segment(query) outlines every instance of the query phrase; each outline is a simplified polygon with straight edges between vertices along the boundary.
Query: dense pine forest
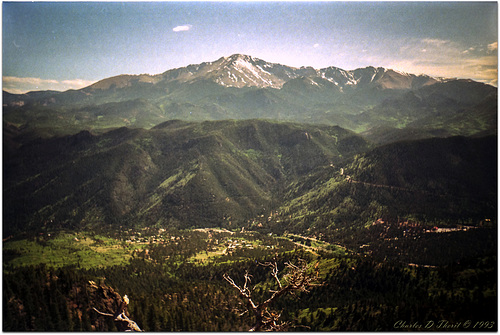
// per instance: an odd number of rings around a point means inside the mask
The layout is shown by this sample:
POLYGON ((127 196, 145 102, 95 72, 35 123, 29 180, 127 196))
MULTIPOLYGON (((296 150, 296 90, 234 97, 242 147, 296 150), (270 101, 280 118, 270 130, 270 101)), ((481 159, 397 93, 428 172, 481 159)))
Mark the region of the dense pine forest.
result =
MULTIPOLYGON (((225 273, 242 285, 245 272, 250 274, 254 297, 261 300, 269 295, 274 283, 271 272, 263 264, 269 261, 277 262, 279 271, 284 271, 285 263, 296 263, 301 260, 313 265, 320 279, 309 291, 283 296, 270 306, 293 331, 458 330, 490 331, 497 329, 496 280, 496 256, 494 252, 439 266, 418 266, 387 259, 379 260, 364 254, 342 253, 330 245, 321 247, 304 238, 300 239, 294 236, 287 240, 257 233, 233 233, 222 231, 188 231, 163 232, 163 236, 169 236, 169 242, 158 243, 159 236, 143 237, 149 242, 132 244, 132 248, 139 248, 126 263, 107 267, 81 264, 54 266, 43 264, 15 267, 4 264, 3 291, 3 307, 4 331, 112 331, 117 329, 112 320, 96 313, 94 308, 107 313, 106 297, 93 294, 89 284, 93 282, 113 289, 122 296, 126 294, 130 300, 128 315, 145 331, 248 331, 252 322, 250 315, 241 313, 246 305, 239 295, 224 279, 225 273), (215 249, 215 240, 228 246, 236 240, 248 245, 257 241, 268 248, 239 248, 228 254, 208 258, 210 251, 215 249), (206 257, 196 258, 204 253, 206 257)), ((112 244, 113 238, 103 235, 86 235, 96 248, 119 247, 112 244)), ((57 240, 57 234, 49 238, 31 237, 33 244, 49 245, 57 240)), ((85 235, 79 233, 80 244, 85 235)), ((79 252, 76 245, 72 251, 79 252)), ((126 241, 131 236, 122 236, 126 241)))

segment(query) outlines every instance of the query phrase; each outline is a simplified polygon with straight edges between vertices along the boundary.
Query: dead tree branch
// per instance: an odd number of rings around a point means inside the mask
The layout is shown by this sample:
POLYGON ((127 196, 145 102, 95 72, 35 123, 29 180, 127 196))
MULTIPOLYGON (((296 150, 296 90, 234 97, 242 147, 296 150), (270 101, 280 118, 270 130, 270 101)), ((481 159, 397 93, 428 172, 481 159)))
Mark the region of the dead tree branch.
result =
POLYGON ((89 283, 92 291, 102 299, 103 304, 108 310, 112 308, 113 305, 118 306, 114 312, 115 313, 108 313, 99 311, 97 308, 93 307, 94 311, 103 316, 112 317, 116 327, 118 331, 142 331, 138 325, 132 320, 127 316, 126 310, 129 303, 129 299, 126 295, 122 297, 111 288, 102 285, 98 286, 95 282, 91 281, 89 283))
MULTIPOLYGON (((271 296, 267 299, 260 303, 256 303, 252 297, 252 290, 248 286, 252 280, 247 270, 244 277, 245 281, 243 287, 238 286, 231 277, 226 274, 222 275, 224 279, 239 292, 240 296, 247 304, 247 310, 253 313, 255 321, 249 331, 259 331, 263 330, 270 331, 279 331, 288 329, 288 324, 280 321, 281 314, 268 309, 268 306, 282 296, 295 291, 308 292, 310 287, 320 285, 317 282, 319 278, 318 270, 314 274, 304 260, 300 260, 298 266, 289 262, 285 263, 287 272, 281 280, 278 276, 279 270, 276 262, 272 262, 260 263, 261 266, 271 267, 271 274, 275 281, 278 288, 275 290, 270 290, 271 296)), ((315 266, 317 269, 318 263, 315 266)))

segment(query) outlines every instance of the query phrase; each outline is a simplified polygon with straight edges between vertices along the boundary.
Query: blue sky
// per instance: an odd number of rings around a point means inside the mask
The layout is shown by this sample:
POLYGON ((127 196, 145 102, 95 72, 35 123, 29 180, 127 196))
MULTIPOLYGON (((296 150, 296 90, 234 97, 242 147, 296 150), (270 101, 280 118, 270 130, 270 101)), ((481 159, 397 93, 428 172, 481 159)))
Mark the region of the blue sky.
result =
POLYGON ((497 85, 497 2, 338 2, 200 2, 3 2, 3 89, 18 93, 31 90, 79 88, 108 77, 123 74, 158 74, 174 68, 210 61, 236 53, 243 53, 268 61, 297 67, 308 66, 319 68, 334 66, 348 70, 368 66, 381 66, 411 73, 425 73, 434 76, 468 78, 497 85))

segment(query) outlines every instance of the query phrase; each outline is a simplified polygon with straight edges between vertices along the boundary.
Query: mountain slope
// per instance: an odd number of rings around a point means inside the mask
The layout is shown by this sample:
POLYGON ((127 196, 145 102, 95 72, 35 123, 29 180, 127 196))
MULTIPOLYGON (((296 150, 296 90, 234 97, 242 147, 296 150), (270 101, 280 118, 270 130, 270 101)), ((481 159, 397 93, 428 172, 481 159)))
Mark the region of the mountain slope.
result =
POLYGON ((36 141, 21 147, 4 161, 4 231, 47 228, 82 227, 96 224, 185 226, 218 226, 255 217, 279 204, 284 186, 322 165, 334 164, 367 149, 367 144, 363 139, 339 127, 302 125, 249 120, 194 123, 171 121, 159 125, 149 130, 120 128, 97 136, 85 131, 75 135, 36 141))
POLYGON ((443 139, 429 139, 416 141, 400 142, 378 147, 366 153, 358 155, 349 163, 336 168, 326 167, 310 177, 293 184, 287 191, 286 201, 280 210, 280 215, 268 224, 268 229, 276 231, 308 232, 325 236, 328 240, 349 243, 353 235, 363 231, 356 228, 362 228, 381 218, 394 223, 410 219, 425 224, 455 224, 459 223, 478 224, 481 220, 496 218, 497 184, 497 140, 496 135, 482 138, 474 138, 455 137, 443 139))

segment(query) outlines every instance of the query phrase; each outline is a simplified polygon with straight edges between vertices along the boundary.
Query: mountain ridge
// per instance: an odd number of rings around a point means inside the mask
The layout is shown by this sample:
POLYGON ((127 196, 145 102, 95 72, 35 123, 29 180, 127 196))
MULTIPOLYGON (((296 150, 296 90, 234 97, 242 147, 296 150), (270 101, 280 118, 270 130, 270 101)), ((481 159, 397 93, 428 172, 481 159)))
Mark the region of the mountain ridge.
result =
POLYGON ((149 128, 167 120, 178 119, 190 121, 234 119, 265 119, 306 123, 337 125, 361 133, 371 134, 371 139, 378 143, 390 138, 398 138, 401 130, 416 124, 426 129, 419 134, 432 137, 438 134, 449 136, 493 133, 497 130, 491 122, 496 116, 497 89, 492 86, 469 80, 433 78, 429 76, 409 74, 390 69, 369 67, 347 71, 333 66, 317 70, 311 67, 298 68, 264 61, 247 55, 236 54, 213 61, 170 70, 156 75, 122 75, 104 79, 80 90, 69 90, 64 92, 40 91, 17 95, 3 91, 3 116, 5 121, 28 132, 37 132, 41 129, 57 129, 57 133, 76 133, 81 130, 104 130, 123 126, 149 128), (381 127, 387 129, 392 135, 379 137, 379 132, 369 130, 381 127), (464 123, 458 127, 451 127, 448 123, 460 124, 460 118, 464 123), (493 106, 484 109, 486 102, 493 106), (438 123, 433 122, 434 118, 440 118, 438 123))
POLYGON ((279 215, 267 223, 267 229, 300 233, 306 231, 310 233, 327 237, 330 242, 350 243, 353 227, 357 233, 363 234, 377 220, 393 222, 414 221, 424 226, 464 224, 479 225, 481 221, 495 218, 497 207, 496 199, 498 178, 496 162, 498 145, 496 136, 490 136, 473 138, 462 136, 405 141, 378 146, 358 155, 342 164, 335 167, 324 167, 295 183, 291 184, 285 192, 283 204, 277 211, 279 215))
MULTIPOLYGON (((299 68, 265 61, 248 55, 234 54, 228 57, 222 57, 215 61, 189 65, 184 67, 168 70, 158 75, 134 75, 132 76, 140 81, 155 83, 162 81, 170 81, 191 82, 201 77, 208 77, 218 84, 228 87, 261 87, 282 88, 283 84, 292 79, 300 77, 319 77, 327 80, 340 87, 371 84, 375 79, 387 81, 379 83, 382 89, 407 88, 416 88, 432 84, 444 80, 433 78, 427 75, 417 75, 380 67, 376 68, 372 66, 350 70, 345 70, 334 66, 318 69, 303 66, 299 68), (406 82, 397 84, 402 78, 406 78, 406 82)), ((120 79, 128 78, 132 75, 120 75, 111 78, 120 79)), ((96 88, 100 86, 98 82, 90 86, 96 88)))
MULTIPOLYGON (((352 70, 345 70, 334 66, 318 69, 308 66, 303 66, 299 68, 270 62, 244 54, 234 54, 227 57, 223 57, 211 62, 203 62, 199 64, 191 64, 184 67, 174 68, 158 74, 122 74, 102 79, 86 87, 77 90, 73 89, 65 91, 32 91, 21 94, 15 94, 5 91, 13 95, 29 95, 39 92, 63 93, 70 91, 81 91, 86 92, 99 89, 109 89, 110 87, 121 88, 129 86, 134 82, 154 84, 164 81, 192 82, 200 77, 204 77, 208 74, 216 82, 224 86, 235 87, 264 87, 281 88, 286 81, 300 77, 319 77, 328 80, 341 87, 348 86, 354 86, 359 84, 366 85, 382 78, 388 81, 392 80, 394 85, 396 81, 394 77, 405 78, 410 82, 403 84, 404 88, 416 88, 452 79, 434 78, 424 74, 411 74, 396 70, 380 67, 369 66, 352 70), (240 73, 239 77, 234 73, 222 73, 222 71, 233 70, 240 73), (246 83, 243 77, 247 78, 250 82, 246 83)), ((384 88, 395 89, 389 85, 380 85, 384 88)))
POLYGON ((4 231, 24 230, 28 227, 39 229, 43 226, 76 228, 96 224, 164 225, 177 227, 194 226, 215 226, 238 220, 249 219, 266 212, 279 201, 280 191, 289 182, 305 175, 319 166, 337 163, 367 148, 367 142, 353 132, 333 126, 306 125, 256 120, 235 120, 192 122, 176 120, 163 123, 149 130, 141 129, 120 128, 98 135, 83 131, 75 135, 33 141, 12 152, 4 162, 4 194, 10 194, 5 198, 4 231))

